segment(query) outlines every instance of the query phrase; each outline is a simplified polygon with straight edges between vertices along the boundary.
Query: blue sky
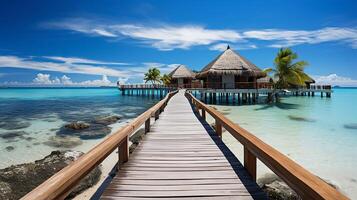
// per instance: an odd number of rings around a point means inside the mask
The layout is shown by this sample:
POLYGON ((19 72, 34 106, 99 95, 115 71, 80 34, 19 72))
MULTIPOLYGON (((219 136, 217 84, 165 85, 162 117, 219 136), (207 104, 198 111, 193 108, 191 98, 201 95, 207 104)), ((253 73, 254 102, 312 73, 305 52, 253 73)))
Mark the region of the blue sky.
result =
POLYGON ((260 1, 158 1, 113 1, 109 0, 95 1, 68 0, 56 1, 32 1, 2 0, 0 8, 0 83, 11 85, 29 84, 34 85, 102 85, 111 84, 117 80, 129 82, 142 82, 142 74, 150 67, 159 67, 162 72, 167 72, 179 64, 184 64, 196 70, 200 70, 213 59, 229 44, 237 51, 262 69, 273 66, 273 59, 280 47, 290 47, 299 54, 299 59, 308 61, 310 65, 305 70, 321 83, 330 83, 342 85, 357 85, 357 2, 340 0, 260 1))

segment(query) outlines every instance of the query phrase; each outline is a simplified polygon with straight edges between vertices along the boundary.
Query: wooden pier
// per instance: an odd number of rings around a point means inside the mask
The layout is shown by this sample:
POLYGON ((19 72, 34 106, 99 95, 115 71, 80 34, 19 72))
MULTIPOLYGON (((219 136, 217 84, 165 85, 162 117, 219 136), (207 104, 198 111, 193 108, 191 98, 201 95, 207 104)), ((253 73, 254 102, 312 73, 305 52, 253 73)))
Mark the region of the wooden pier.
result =
POLYGON ((167 94, 171 91, 175 90, 177 88, 167 86, 160 84, 131 84, 127 85, 118 85, 119 90, 120 90, 122 95, 134 96, 152 96, 150 97, 158 96, 161 98, 167 94))
MULTIPOLYGON (((330 98, 333 91, 331 85, 312 85, 308 87, 304 87, 293 89, 284 90, 282 89, 273 89, 271 85, 261 84, 257 85, 256 88, 251 88, 247 87, 252 85, 247 85, 246 84, 247 88, 226 89, 216 88, 210 88, 196 87, 200 84, 188 85, 184 85, 188 91, 205 103, 216 104, 230 104, 234 105, 247 104, 254 104, 260 102, 260 99, 265 98, 269 102, 271 102, 279 96, 312 96, 310 97, 318 96, 330 98)), ((131 84, 127 85, 122 85, 118 86, 119 90, 120 90, 122 95, 159 97, 161 98, 168 93, 177 89, 177 87, 173 86, 166 86, 159 84, 131 84)))
POLYGON ((336 199, 343 200, 348 198, 334 188, 255 136, 228 119, 217 111, 201 102, 192 95, 181 90, 177 92, 171 92, 161 101, 115 133, 109 136, 88 152, 53 176, 21 199, 27 200, 64 199, 81 179, 102 162, 109 154, 118 149, 118 172, 101 195, 101 199, 109 200, 122 199, 194 199, 265 199, 266 195, 256 185, 256 164, 258 159, 289 185, 303 199, 336 199), (242 165, 221 140, 223 128, 227 131, 223 134, 230 134, 238 140, 244 147, 244 160, 242 165), (129 158, 128 139, 140 126, 145 126, 146 136, 129 158), (207 114, 215 119, 215 131, 206 121, 207 114), (154 124, 150 123, 152 116, 156 120, 154 124))

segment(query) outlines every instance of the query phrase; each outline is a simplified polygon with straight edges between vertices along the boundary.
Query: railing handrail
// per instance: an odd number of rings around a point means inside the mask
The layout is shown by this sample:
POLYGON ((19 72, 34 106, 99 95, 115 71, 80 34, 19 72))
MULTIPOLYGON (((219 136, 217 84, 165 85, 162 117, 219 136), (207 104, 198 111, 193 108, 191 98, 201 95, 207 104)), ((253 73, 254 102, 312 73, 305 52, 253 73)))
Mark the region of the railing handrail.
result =
POLYGON ((150 117, 162 110, 172 96, 178 92, 176 91, 167 94, 165 98, 140 115, 128 124, 109 136, 89 151, 83 155, 77 160, 73 162, 52 176, 40 185, 23 197, 22 200, 35 200, 64 199, 79 182, 83 178, 93 169, 97 166, 110 154, 124 142, 136 130, 147 121, 150 123, 150 117))
POLYGON ((153 89, 157 89, 170 88, 170 87, 163 84, 121 84, 123 85, 118 85, 118 87, 126 89, 130 89, 132 88, 137 89, 141 88, 148 89, 146 88, 153 89))
POLYGON ((256 157, 260 160, 269 168, 292 188, 303 199, 340 199, 338 200, 348 199, 347 197, 321 179, 305 169, 301 166, 280 152, 264 142, 257 137, 255 135, 244 129, 227 118, 224 115, 203 103, 196 98, 191 93, 186 93, 186 96, 197 111, 201 108, 202 112, 202 116, 204 119, 207 111, 216 121, 216 127, 223 127, 244 146, 244 164, 246 168, 253 168, 253 170, 246 169, 255 180, 256 175, 256 157), (254 166, 247 166, 245 165, 253 162, 254 166), (248 157, 245 156, 249 153, 248 157))

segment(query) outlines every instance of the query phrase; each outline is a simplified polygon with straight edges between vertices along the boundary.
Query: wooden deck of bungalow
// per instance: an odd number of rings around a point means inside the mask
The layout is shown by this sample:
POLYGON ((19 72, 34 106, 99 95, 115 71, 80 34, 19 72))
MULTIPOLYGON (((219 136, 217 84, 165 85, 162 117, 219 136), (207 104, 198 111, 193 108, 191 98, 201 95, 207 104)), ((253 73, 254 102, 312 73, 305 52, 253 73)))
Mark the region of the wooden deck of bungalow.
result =
POLYGON ((23 200, 63 199, 67 196, 76 184, 111 153, 118 148, 118 171, 115 176, 100 195, 100 199, 108 200, 121 199, 219 199, 267 199, 266 194, 256 185, 256 163, 258 159, 268 167, 283 180, 304 199, 349 199, 334 188, 252 134, 237 125, 215 110, 201 102, 192 95, 182 90, 178 92, 171 92, 161 101, 115 133, 111 135, 77 160, 69 165, 53 176, 22 198, 23 200), (244 147, 244 160, 242 165, 221 140, 222 128, 226 129, 226 134, 232 134, 244 147), (146 136, 129 158, 128 143, 128 137, 144 124, 146 136), (206 117, 209 113, 215 120, 215 130, 207 123, 206 117), (151 127, 150 118, 155 117, 155 122, 151 127))

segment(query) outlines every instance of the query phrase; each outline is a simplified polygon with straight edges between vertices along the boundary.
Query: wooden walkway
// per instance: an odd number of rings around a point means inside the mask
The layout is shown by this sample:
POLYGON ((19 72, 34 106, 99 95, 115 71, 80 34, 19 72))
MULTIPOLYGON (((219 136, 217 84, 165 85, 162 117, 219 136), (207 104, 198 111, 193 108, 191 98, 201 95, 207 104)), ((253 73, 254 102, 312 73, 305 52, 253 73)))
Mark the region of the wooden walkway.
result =
POLYGON ((193 112, 191 107, 182 90, 169 101, 169 103, 160 117, 151 128, 150 132, 146 136, 131 156, 128 162, 124 164, 112 181, 102 194, 101 199, 105 200, 116 199, 169 199, 265 199, 265 195, 251 178, 240 163, 218 137, 207 123, 200 120, 193 112))

